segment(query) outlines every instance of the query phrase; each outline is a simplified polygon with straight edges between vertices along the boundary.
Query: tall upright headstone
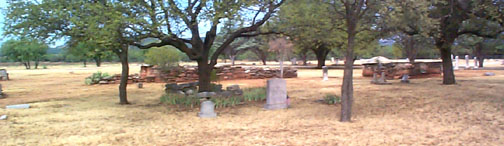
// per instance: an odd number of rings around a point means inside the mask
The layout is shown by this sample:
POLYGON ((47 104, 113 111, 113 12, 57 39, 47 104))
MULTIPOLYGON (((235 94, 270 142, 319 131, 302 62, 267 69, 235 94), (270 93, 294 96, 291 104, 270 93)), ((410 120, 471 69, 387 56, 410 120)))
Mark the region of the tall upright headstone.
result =
POLYGON ((408 62, 410 62, 409 58, 406 58, 406 62, 410 63, 408 62))
POLYGON ((455 56, 455 63, 454 70, 458 70, 459 68, 459 56, 455 56))
POLYGON ((335 58, 333 57, 331 57, 331 62, 334 63, 335 63, 335 58))
POLYGON ((328 81, 328 67, 326 66, 324 66, 322 67, 323 71, 323 81, 328 81))
POLYGON ((474 56, 474 69, 477 69, 479 65, 479 63, 476 56, 475 58, 474 56))
POLYGON ((465 55, 465 59, 466 63, 465 68, 468 69, 469 69, 470 65, 469 67, 470 63, 469 65, 469 55, 465 55))
POLYGON ((275 79, 271 79, 267 80, 266 100, 266 104, 264 107, 265 109, 272 110, 279 109, 283 109, 288 107, 287 101, 287 97, 286 80, 277 78, 273 78, 275 79))
POLYGON ((291 61, 292 66, 293 65, 297 65, 297 59, 296 58, 292 58, 291 61))

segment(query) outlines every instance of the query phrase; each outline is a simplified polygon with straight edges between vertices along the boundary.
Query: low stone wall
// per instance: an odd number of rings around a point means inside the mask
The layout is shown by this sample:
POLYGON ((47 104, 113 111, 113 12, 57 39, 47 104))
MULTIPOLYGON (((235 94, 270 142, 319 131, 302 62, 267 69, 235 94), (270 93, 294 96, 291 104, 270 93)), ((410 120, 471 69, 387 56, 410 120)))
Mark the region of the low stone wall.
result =
MULTIPOLYGON (((390 63, 382 64, 386 69, 386 75, 388 79, 399 78, 404 74, 408 74, 411 78, 424 77, 430 77, 431 74, 432 75, 441 75, 442 71, 442 63, 440 62, 417 62, 413 64, 405 63, 390 63)), ((373 75, 373 68, 377 66, 377 64, 363 64, 364 66, 362 73, 363 77, 372 77, 373 75)))
MULTIPOLYGON (((148 82, 172 83, 183 82, 192 82, 198 80, 198 72, 197 67, 177 67, 170 70, 164 72, 154 66, 142 66, 140 74, 140 80, 148 82)), ((235 66, 221 66, 214 68, 217 77, 221 80, 247 79, 260 79, 269 78, 280 77, 280 69, 278 68, 247 67, 235 66)), ((297 70, 293 68, 284 68, 283 77, 286 78, 293 78, 297 77, 297 70)))

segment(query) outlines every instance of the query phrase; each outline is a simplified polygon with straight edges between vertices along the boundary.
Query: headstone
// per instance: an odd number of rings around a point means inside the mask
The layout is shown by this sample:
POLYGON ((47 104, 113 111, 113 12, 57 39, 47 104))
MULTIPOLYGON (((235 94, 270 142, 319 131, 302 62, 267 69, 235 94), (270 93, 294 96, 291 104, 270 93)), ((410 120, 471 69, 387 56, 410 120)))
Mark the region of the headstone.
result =
POLYGON ((8 74, 6 69, 0 69, 0 80, 9 80, 8 74))
POLYGON ((455 61, 454 70, 458 70, 459 68, 459 62, 458 64, 459 60, 459 56, 455 56, 455 61))
POLYGON ((331 57, 331 62, 334 63, 335 63, 335 58, 333 57, 331 57))
POLYGON ((265 109, 272 110, 279 109, 283 109, 288 107, 287 102, 287 97, 286 80, 275 78, 267 80, 266 102, 265 109))
POLYGON ((378 81, 377 77, 377 73, 375 72, 374 71, 373 76, 371 83, 377 83, 378 81))
POLYGON ((465 69, 469 69, 469 55, 465 55, 465 59, 466 63, 465 69))
POLYGON ((169 83, 165 85, 165 92, 170 92, 174 93, 175 92, 179 90, 177 89, 179 89, 177 84, 175 83, 169 83))
POLYGON ((6 120, 7 119, 7 115, 2 115, 1 117, 0 115, 0 120, 6 120))
POLYGON ((409 79, 409 75, 408 74, 404 74, 401 79, 401 83, 410 83, 409 79))
POLYGON ((102 80, 102 81, 97 82, 100 84, 108 84, 108 81, 106 81, 102 80))
POLYGON ((234 95, 243 95, 243 90, 239 89, 237 90, 232 91, 234 95))
POLYGON ((214 92, 201 92, 197 94, 197 97, 204 98, 209 98, 216 95, 216 93, 214 92))
POLYGON ((328 67, 326 66, 324 66, 322 67, 323 71, 323 81, 328 81, 328 67))
POLYGON ((455 59, 453 54, 451 54, 451 59, 454 60, 455 59))
POLYGON ((143 84, 144 83, 140 82, 136 85, 138 85, 138 88, 143 88, 143 84))
POLYGON ((186 90, 185 93, 186 95, 190 95, 194 94, 194 90, 190 89, 186 90))
POLYGON ((495 73, 491 72, 486 72, 485 71, 484 76, 495 76, 495 73))
POLYGON ((474 69, 475 69, 479 68, 478 64, 479 66, 478 62, 479 63, 476 56, 475 58, 474 56, 474 69))
POLYGON ((226 90, 230 91, 239 90, 240 89, 239 85, 229 85, 231 86, 227 86, 226 89, 226 90))
POLYGON ((6 106, 6 109, 26 109, 30 108, 30 105, 28 104, 20 104, 16 105, 10 105, 6 106))
POLYGON ((296 58, 292 58, 291 61, 292 65, 297 65, 297 59, 296 58))
POLYGON ((198 114, 199 117, 202 118, 214 118, 218 115, 214 112, 215 105, 212 101, 208 100, 201 102, 201 108, 199 113, 198 114))

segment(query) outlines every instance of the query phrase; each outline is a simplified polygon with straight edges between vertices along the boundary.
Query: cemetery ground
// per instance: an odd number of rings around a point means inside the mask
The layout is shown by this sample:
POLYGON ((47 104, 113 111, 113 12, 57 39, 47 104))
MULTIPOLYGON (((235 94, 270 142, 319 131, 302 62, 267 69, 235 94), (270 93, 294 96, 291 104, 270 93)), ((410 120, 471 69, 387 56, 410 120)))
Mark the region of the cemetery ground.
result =
MULTIPOLYGON (((120 64, 105 64, 99 68, 92 66, 84 68, 79 65, 49 65, 48 69, 26 70, 21 67, 7 67, 11 80, 0 82, 8 97, 0 100, 0 115, 8 115, 8 120, 0 120, 0 145, 186 145, 400 145, 504 145, 504 70, 456 70, 457 85, 441 85, 441 77, 418 79, 412 79, 410 84, 403 84, 396 80, 392 80, 390 85, 370 85, 370 78, 361 77, 361 69, 354 69, 354 88, 353 123, 339 123, 340 105, 329 105, 316 102, 329 93, 340 94, 343 70, 329 69, 329 81, 322 82, 322 71, 318 69, 298 69, 298 78, 286 79, 288 92, 291 99, 291 109, 269 111, 263 109, 264 102, 249 103, 225 109, 217 109, 218 117, 214 119, 201 119, 197 117, 198 109, 190 110, 174 109, 160 103, 159 99, 163 92, 163 83, 145 83, 143 89, 138 89, 135 84, 128 84, 128 98, 132 105, 118 105, 118 84, 98 85, 89 86, 84 84, 84 78, 97 71, 112 73, 120 73, 120 64), (33 107, 27 109, 4 109, 5 105, 28 103, 33 107), (494 72, 496 76, 483 76, 484 72, 494 72)), ((244 80, 220 81, 224 85, 238 84, 243 88, 250 87, 265 86, 266 79, 244 80)), ((130 73, 137 73, 140 67, 136 64, 130 64, 130 73)), ((504 67, 499 64, 494 67, 504 67)))

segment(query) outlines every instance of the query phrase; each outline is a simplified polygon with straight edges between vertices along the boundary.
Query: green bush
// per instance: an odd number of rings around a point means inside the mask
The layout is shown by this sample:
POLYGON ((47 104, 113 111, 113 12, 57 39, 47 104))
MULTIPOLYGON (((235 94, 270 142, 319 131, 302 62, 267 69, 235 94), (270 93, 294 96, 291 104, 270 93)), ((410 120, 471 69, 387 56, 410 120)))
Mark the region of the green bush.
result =
MULTIPOLYGON (((256 101, 264 101, 266 98, 266 92, 265 88, 246 88, 248 89, 244 89, 244 91, 243 95, 239 96, 223 97, 212 97, 210 100, 215 103, 215 108, 220 108, 233 107, 240 104, 247 102, 256 101)), ((195 95, 189 96, 187 96, 179 94, 164 94, 160 99, 161 102, 170 105, 176 105, 180 107, 188 107, 190 108, 199 107, 200 103, 200 98, 193 96, 195 95)))
POLYGON ((112 77, 107 73, 103 73, 99 71, 95 73, 94 73, 90 76, 85 78, 85 84, 90 85, 94 84, 98 84, 100 80, 104 79, 105 78, 112 77))
POLYGON ((192 108, 197 107, 200 105, 200 98, 197 97, 193 95, 194 96, 187 96, 179 94, 164 94, 160 99, 161 102, 164 103, 171 105, 178 105, 179 107, 181 106, 188 107, 192 108))
POLYGON ((167 71, 176 66, 178 66, 178 63, 181 59, 181 52, 176 49, 172 47, 167 46, 165 47, 158 47, 149 49, 149 51, 145 54, 146 58, 145 57, 145 62, 152 65, 156 65, 162 69, 163 71, 167 71))
POLYGON ((324 98, 324 103, 329 104, 333 104, 340 103, 341 101, 340 97, 336 95, 332 94, 327 94, 324 98))

